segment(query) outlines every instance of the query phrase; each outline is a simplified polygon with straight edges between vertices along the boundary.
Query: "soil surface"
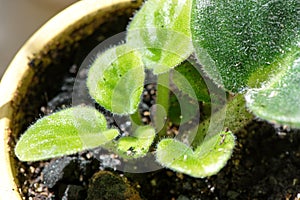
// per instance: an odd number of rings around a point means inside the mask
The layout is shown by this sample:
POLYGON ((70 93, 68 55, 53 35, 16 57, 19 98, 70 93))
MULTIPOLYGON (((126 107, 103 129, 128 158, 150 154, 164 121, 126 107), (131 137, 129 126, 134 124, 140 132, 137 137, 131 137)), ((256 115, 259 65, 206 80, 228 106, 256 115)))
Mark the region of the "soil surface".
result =
MULTIPOLYGON (((254 121, 236 134, 237 144, 232 157, 227 164, 217 175, 203 179, 193 178, 170 170, 164 169, 158 171, 140 174, 125 173, 112 169, 120 162, 117 158, 101 149, 95 149, 91 151, 41 162, 27 163, 20 170, 24 177, 23 192, 27 199, 90 199, 129 199, 121 195, 123 186, 134 193, 133 199, 154 199, 171 200, 226 199, 300 199, 300 132, 283 127, 276 127, 263 121, 254 121), (118 183, 105 182, 105 178, 100 183, 108 186, 100 196, 88 195, 94 187, 92 179, 94 174, 100 171, 110 171, 117 177, 112 180, 118 180, 118 183), (120 177, 127 178, 124 182, 120 177)), ((69 72, 65 77, 59 93, 50 100, 41 110, 43 115, 70 106, 72 99, 73 86, 78 66, 72 65, 69 72)), ((143 115, 145 124, 151 121, 148 114, 150 106, 155 102, 155 85, 151 84, 144 87, 143 101, 140 105, 140 110, 143 115)), ((119 127, 121 133, 126 132, 126 122, 122 125, 116 123, 110 113, 99 107, 100 111, 104 113, 111 126, 119 127)))

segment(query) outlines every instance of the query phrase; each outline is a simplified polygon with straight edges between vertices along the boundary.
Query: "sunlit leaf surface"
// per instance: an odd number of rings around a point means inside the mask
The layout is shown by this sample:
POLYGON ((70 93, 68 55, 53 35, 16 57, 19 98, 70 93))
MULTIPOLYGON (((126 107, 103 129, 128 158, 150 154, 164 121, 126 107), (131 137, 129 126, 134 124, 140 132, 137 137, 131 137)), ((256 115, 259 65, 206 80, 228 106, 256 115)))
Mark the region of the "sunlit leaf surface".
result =
POLYGON ((21 137, 16 146, 15 151, 18 158, 23 161, 34 161, 71 154, 84 150, 94 148, 104 144, 115 138, 118 134, 118 130, 114 129, 107 130, 105 117, 95 109, 90 107, 82 107, 78 106, 78 107, 69 108, 55 113, 40 119, 36 123, 29 127, 21 137))
POLYGON ((98 103, 106 109, 114 113, 121 114, 131 114, 135 112, 138 106, 142 92, 145 75, 142 61, 139 53, 126 45, 122 45, 110 49, 106 51, 95 60, 90 69, 88 75, 87 84, 90 94, 95 100, 98 103))
POLYGON ((231 156, 235 143, 235 139, 234 135, 230 132, 222 132, 211 137, 206 137, 202 143, 193 151, 190 147, 183 143, 179 141, 172 139, 164 139, 158 144, 156 153, 157 161, 164 166, 173 170, 183 173, 187 174, 194 177, 201 178, 213 175, 219 172, 220 169, 223 168, 226 163, 231 156))
POLYGON ((300 51, 297 53, 289 57, 282 63, 280 65, 282 72, 272 78, 270 82, 266 83, 264 87, 257 89, 252 89, 246 94, 246 98, 247 106, 255 115, 263 119, 268 120, 272 122, 296 128, 300 128, 300 51))
POLYGON ((152 0, 146 2, 140 10, 134 17, 128 28, 127 37, 127 44, 138 50, 142 53, 143 60, 146 68, 153 69, 154 74, 162 73, 177 65, 187 58, 192 53, 193 49, 191 40, 190 25, 190 17, 192 0, 152 0))
POLYGON ((150 146, 153 142, 155 135, 155 131, 153 127, 149 126, 141 126, 137 128, 132 136, 128 136, 120 138, 117 143, 117 147, 118 151, 122 156, 122 157, 129 158, 137 158, 145 156, 148 152, 150 146))

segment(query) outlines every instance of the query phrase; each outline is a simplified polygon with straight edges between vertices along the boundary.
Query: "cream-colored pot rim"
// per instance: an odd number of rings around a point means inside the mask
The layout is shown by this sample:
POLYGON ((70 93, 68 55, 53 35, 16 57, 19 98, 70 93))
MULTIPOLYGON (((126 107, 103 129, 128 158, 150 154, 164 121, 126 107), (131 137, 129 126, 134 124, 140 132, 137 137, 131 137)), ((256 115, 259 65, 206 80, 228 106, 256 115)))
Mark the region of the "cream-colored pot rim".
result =
POLYGON ((38 52, 46 45, 69 27, 74 25, 84 17, 92 13, 96 13, 109 7, 117 7, 121 5, 124 7, 128 7, 135 1, 129 0, 82 0, 72 5, 64 10, 54 17, 38 30, 23 46, 16 55, 6 71, 0 83, 0 199, 18 200, 22 199, 17 187, 16 181, 13 175, 13 169, 10 163, 11 159, 9 155, 9 146, 8 144, 9 140, 10 122, 12 115, 12 103, 17 90, 19 88, 23 78, 29 74, 28 71, 32 70, 28 64, 28 57, 29 57, 38 52))

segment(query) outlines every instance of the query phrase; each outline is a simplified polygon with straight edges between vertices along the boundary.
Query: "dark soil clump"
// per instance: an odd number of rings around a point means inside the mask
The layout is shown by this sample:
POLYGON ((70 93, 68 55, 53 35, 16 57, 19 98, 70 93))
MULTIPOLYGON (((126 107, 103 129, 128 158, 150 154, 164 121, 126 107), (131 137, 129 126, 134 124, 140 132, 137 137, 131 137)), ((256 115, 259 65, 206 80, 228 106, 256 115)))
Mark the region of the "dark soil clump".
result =
POLYGON ((94 199, 103 200, 112 200, 110 199, 119 200, 141 200, 141 198, 138 192, 132 187, 131 187, 126 178, 118 176, 113 173, 106 171, 100 171, 96 173, 95 174, 91 179, 88 191, 87 199, 85 200, 96 200, 94 199))

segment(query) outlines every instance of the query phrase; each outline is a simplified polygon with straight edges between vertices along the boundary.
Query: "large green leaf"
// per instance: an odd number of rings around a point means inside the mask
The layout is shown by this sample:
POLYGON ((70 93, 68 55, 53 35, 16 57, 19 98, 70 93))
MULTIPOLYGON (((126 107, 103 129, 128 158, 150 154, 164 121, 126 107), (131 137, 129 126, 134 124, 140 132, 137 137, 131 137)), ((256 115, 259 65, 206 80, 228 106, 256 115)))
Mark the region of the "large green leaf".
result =
POLYGON ((266 80, 270 74, 276 73, 279 67, 271 64, 285 58, 287 53, 289 53, 292 47, 297 45, 297 41, 299 37, 299 14, 300 0, 272 0, 246 1, 234 0, 230 1, 224 0, 212 0, 208 1, 198 0, 193 0, 191 26, 193 42, 196 49, 197 56, 206 71, 214 80, 227 89, 234 92, 244 90, 247 86, 256 87, 261 85, 262 81, 266 80), (250 75, 254 79, 250 82, 255 85, 248 85, 250 75), (255 76, 251 75, 256 72, 255 76))
POLYGON ((36 123, 29 127, 27 131, 22 135, 16 146, 15 151, 18 158, 23 161, 34 161, 71 154, 84 150, 94 148, 104 144, 115 138, 119 134, 117 129, 107 129, 105 117, 95 109, 90 107, 82 107, 78 106, 78 107, 69 108, 55 113, 40 119, 36 123))
POLYGON ((213 175, 219 172, 220 169, 223 168, 226 163, 231 156, 235 143, 235 139, 234 135, 230 132, 222 132, 211 137, 207 136, 204 140, 195 151, 185 144, 179 141, 172 139, 164 139, 158 144, 157 148, 156 157, 158 162, 164 166, 179 172, 187 174, 194 177, 201 178, 213 175))
POLYGON ((288 57, 281 63, 279 63, 281 69, 281 73, 279 73, 275 76, 267 83, 262 88, 249 90, 246 96, 247 107, 257 116, 264 119, 277 123, 284 125, 288 125, 292 127, 300 128, 300 50, 292 55, 288 57))
POLYGON ((190 17, 192 0, 148 0, 142 7, 139 12, 137 12, 129 26, 127 36, 127 44, 131 45, 134 48, 139 50, 143 55, 143 60, 147 68, 152 68, 155 74, 162 73, 168 71, 170 68, 175 66, 187 58, 192 53, 193 49, 191 40, 190 25, 190 17))
POLYGON ((139 53, 125 45, 120 45, 106 51, 95 60, 90 69, 88 75, 87 84, 90 94, 96 101, 98 103, 106 109, 114 113, 121 114, 131 114, 135 112, 138 106, 143 89, 143 86, 145 75, 142 61, 139 53))

